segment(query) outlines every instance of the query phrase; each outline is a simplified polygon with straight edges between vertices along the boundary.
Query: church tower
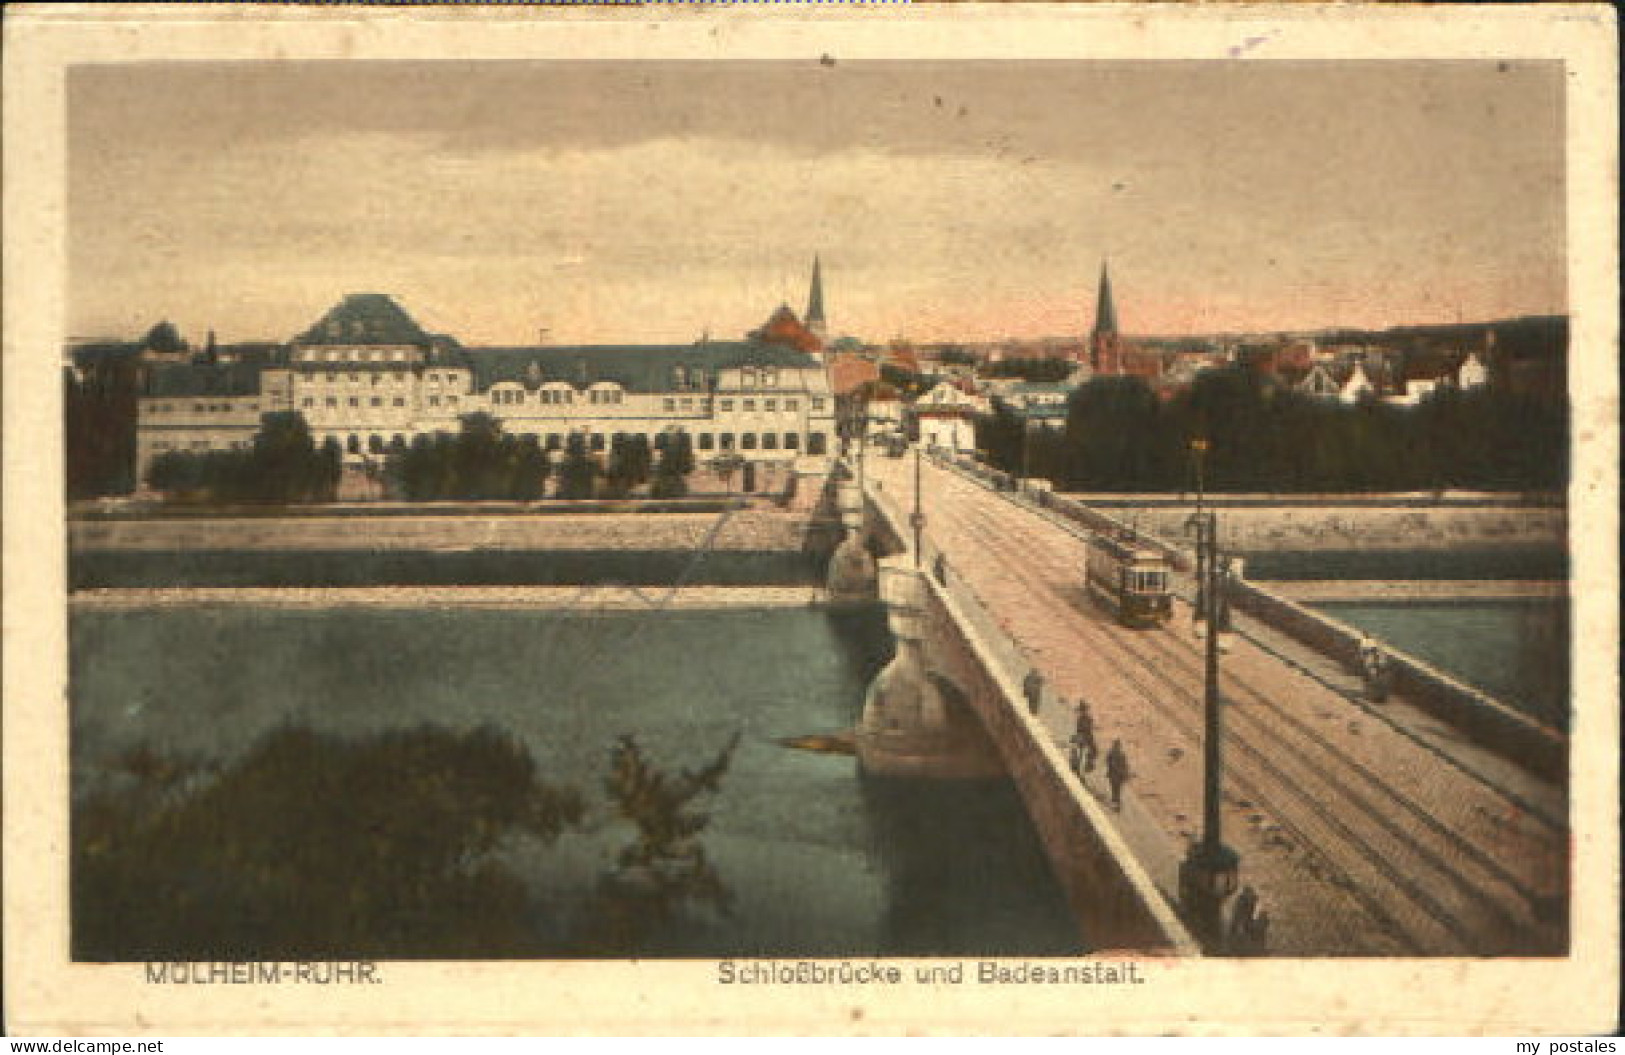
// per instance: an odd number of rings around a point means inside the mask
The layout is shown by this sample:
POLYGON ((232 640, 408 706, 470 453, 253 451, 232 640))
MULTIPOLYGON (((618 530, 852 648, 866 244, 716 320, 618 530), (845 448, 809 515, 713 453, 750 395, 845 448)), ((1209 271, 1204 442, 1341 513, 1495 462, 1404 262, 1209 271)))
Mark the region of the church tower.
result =
POLYGON ((824 312, 821 276, 821 266, 819 258, 815 255, 810 288, 808 306, 805 315, 805 326, 822 342, 827 339, 827 330, 824 312))
POLYGON ((1090 339, 1091 365, 1095 374, 1121 374, 1122 368, 1120 336, 1107 263, 1103 261, 1099 284, 1095 322, 1090 339))

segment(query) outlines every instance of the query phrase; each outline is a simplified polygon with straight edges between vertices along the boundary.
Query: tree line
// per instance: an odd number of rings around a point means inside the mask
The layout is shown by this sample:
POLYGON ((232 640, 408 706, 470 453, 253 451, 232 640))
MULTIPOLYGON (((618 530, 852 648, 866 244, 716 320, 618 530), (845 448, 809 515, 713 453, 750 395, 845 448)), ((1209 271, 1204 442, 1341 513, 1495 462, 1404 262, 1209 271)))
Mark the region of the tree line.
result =
MULTIPOLYGON (((480 411, 461 417, 459 432, 416 436, 410 444, 393 446, 377 468, 393 493, 409 501, 480 500, 532 501, 545 497, 548 479, 555 478, 555 496, 564 499, 625 498, 644 486, 652 498, 682 498, 696 463, 691 438, 681 431, 652 447, 642 434, 616 435, 604 457, 590 450, 584 434, 570 434, 556 466, 536 435, 508 435, 494 416, 480 411)), ((265 414, 251 446, 246 449, 166 452, 155 459, 147 477, 151 488, 168 494, 209 501, 256 502, 318 502, 334 500, 342 469, 343 453, 334 439, 316 445, 302 415, 295 411, 265 414)))
POLYGON ((214 501, 273 502, 307 502, 330 501, 335 495, 342 465, 342 453, 336 441, 317 446, 302 415, 296 412, 273 412, 262 415, 261 426, 250 446, 243 449, 165 452, 154 459, 147 481, 152 488, 171 494, 203 498, 214 501))
POLYGON ((72 941, 75 957, 89 960, 294 960, 336 958, 441 959, 635 955, 649 950, 683 917, 715 918, 729 911, 734 894, 706 855, 703 836, 738 736, 697 769, 672 770, 657 764, 630 735, 612 745, 602 800, 553 778, 511 732, 489 725, 461 728, 431 724, 346 736, 288 723, 268 732, 230 763, 211 762, 136 745, 108 761, 117 781, 74 801, 71 858, 72 941), (515 848, 543 856, 569 832, 611 834, 621 847, 594 885, 570 898, 554 898, 531 884, 510 853, 515 848))
POLYGON ((1003 407, 979 425, 978 445, 996 468, 1051 480, 1059 489, 1076 491, 1187 492, 1198 486, 1191 442, 1199 437, 1209 444, 1202 461, 1203 487, 1219 492, 1365 492, 1458 489, 1549 492, 1567 485, 1569 442, 1565 405, 1489 386, 1466 390, 1442 388, 1415 407, 1398 407, 1371 400, 1352 405, 1324 402, 1281 388, 1245 366, 1232 366, 1203 373, 1190 389, 1163 403, 1141 378, 1097 377, 1072 394, 1064 429, 1025 428, 1019 416, 1003 407))

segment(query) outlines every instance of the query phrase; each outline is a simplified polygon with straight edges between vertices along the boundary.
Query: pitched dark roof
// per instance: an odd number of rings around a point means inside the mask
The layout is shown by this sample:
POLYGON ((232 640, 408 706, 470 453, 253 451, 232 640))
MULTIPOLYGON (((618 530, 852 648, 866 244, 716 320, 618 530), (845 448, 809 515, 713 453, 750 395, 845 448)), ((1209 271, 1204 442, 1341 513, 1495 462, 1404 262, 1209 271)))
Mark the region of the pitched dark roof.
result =
POLYGON ((138 342, 117 342, 110 341, 82 343, 70 347, 70 354, 75 365, 82 368, 111 361, 136 357, 141 353, 142 345, 138 342))
POLYGON ((531 364, 538 366, 542 381, 563 381, 579 387, 600 381, 613 381, 634 392, 665 391, 673 388, 676 367, 699 372, 690 379, 695 383, 715 376, 718 371, 745 365, 772 366, 791 368, 818 368, 815 357, 783 346, 750 342, 708 342, 684 345, 630 346, 602 345, 562 346, 490 347, 470 349, 466 356, 474 371, 477 390, 505 380, 530 385, 533 381, 531 364))
POLYGON ((397 345, 428 345, 432 339, 389 295, 375 293, 349 294, 309 329, 294 339, 296 343, 316 345, 343 345, 366 344, 397 345))
POLYGON ((159 397, 216 396, 251 396, 260 392, 260 374, 267 364, 260 362, 239 362, 210 364, 155 364, 149 372, 146 395, 159 397))

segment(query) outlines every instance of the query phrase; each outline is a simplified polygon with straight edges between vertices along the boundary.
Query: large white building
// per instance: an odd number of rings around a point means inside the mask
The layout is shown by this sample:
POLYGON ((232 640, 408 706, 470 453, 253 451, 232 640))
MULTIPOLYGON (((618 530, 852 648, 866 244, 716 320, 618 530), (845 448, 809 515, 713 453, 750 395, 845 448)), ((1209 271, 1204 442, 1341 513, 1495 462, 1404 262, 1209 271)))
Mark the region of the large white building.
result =
POLYGON ((167 451, 225 449, 250 446, 265 412, 298 411, 318 442, 336 441, 353 460, 381 456, 423 434, 458 431, 460 416, 483 410, 498 419, 508 433, 536 435, 550 451, 561 449, 570 433, 582 433, 592 451, 606 451, 617 434, 644 434, 657 449, 681 431, 688 433, 698 462, 732 453, 751 461, 797 464, 828 459, 833 447, 835 409, 827 371, 816 340, 785 307, 749 340, 654 346, 553 346, 464 348, 451 337, 425 333, 390 296, 353 293, 285 346, 256 346, 252 355, 236 355, 231 348, 213 350, 187 362, 154 364, 138 406, 137 471, 144 481, 153 459, 167 451))

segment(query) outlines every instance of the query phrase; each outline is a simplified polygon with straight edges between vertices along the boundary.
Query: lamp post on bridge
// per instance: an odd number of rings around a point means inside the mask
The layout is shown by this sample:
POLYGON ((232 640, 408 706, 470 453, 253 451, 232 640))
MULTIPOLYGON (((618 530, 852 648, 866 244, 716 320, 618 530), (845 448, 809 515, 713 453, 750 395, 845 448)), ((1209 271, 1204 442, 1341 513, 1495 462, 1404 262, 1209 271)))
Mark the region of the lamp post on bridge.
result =
POLYGON ((1179 869, 1180 899, 1197 934, 1211 952, 1224 950, 1223 905, 1237 887, 1240 857, 1222 841, 1222 700, 1219 682, 1220 630, 1228 624, 1228 585, 1231 560, 1218 554, 1216 516, 1210 512, 1192 518, 1198 531, 1198 565, 1206 579, 1199 583, 1197 601, 1206 619, 1203 768, 1203 827, 1200 840, 1193 844, 1179 869))
POLYGON ((1204 533, 1210 525, 1210 520, 1204 513, 1204 466, 1205 456, 1209 448, 1209 441, 1202 436, 1190 440, 1196 488, 1196 498, 1195 511, 1186 523, 1187 530, 1194 530, 1196 534, 1196 564, 1194 577, 1196 592, 1193 607, 1193 626, 1200 635, 1206 626, 1207 560, 1207 546, 1204 533))
POLYGON ((925 517, 922 507, 922 474, 921 465, 923 437, 917 434, 914 446, 914 500, 910 523, 913 531, 914 551, 914 564, 917 570, 922 566, 923 554, 923 529, 925 525, 925 517))

